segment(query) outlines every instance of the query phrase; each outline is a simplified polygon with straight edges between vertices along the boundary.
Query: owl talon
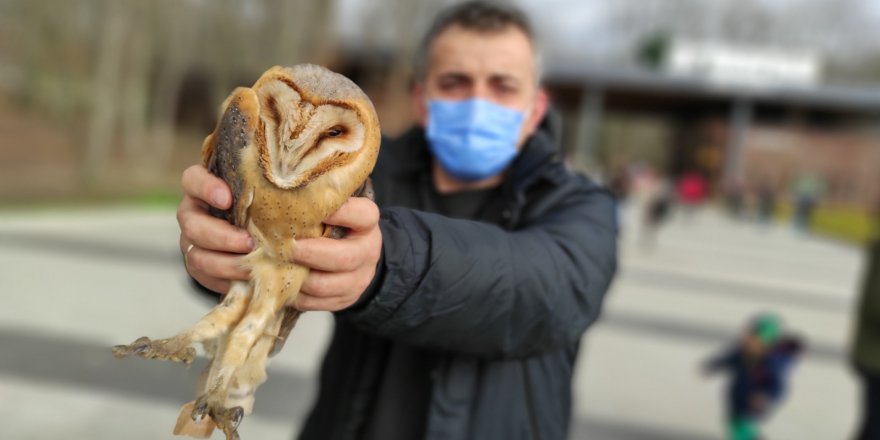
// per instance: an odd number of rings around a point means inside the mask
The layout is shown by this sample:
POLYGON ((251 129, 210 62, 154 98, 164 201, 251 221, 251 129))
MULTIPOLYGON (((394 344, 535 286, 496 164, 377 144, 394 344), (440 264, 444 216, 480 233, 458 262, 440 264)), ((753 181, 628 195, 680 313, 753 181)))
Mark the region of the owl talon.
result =
POLYGON ((237 440, 239 437, 237 430, 244 417, 244 411, 242 407, 226 408, 220 405, 210 403, 207 394, 200 397, 195 401, 191 415, 193 421, 200 422, 206 415, 210 417, 216 426, 222 430, 226 436, 226 440, 237 440))
POLYGON ((178 337, 152 341, 147 337, 141 337, 129 345, 117 345, 112 348, 113 355, 117 358, 123 358, 135 354, 147 359, 156 359, 167 360, 191 364, 195 358, 196 352, 188 340, 178 337))
POLYGON ((226 440, 239 440, 239 436, 237 430, 244 416, 244 410, 240 407, 235 407, 230 409, 222 408, 215 408, 212 413, 212 417, 219 428, 221 428, 226 436, 226 440))
POLYGON ((231 411, 230 418, 230 422, 232 426, 233 431, 237 431, 238 428, 243 419, 244 415, 244 411, 242 407, 236 407, 229 410, 231 411))
POLYGON ((123 358, 133 354, 139 354, 146 350, 151 342, 148 337, 140 337, 131 344, 127 345, 117 345, 111 348, 115 358, 123 358))
POLYGON ((193 421, 198 422, 204 419, 209 412, 209 406, 206 399, 200 398, 196 402, 191 413, 191 417, 193 421))

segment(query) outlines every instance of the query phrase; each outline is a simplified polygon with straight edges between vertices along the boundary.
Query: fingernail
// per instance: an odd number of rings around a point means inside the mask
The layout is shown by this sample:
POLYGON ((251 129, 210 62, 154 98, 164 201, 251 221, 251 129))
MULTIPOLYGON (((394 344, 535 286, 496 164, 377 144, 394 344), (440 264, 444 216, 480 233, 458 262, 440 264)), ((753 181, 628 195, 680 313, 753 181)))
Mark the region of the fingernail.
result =
POLYGON ((215 189, 211 194, 211 198, 215 206, 220 207, 225 207, 228 202, 228 196, 226 192, 220 189, 215 189))
POLYGON ((254 241, 252 237, 248 237, 247 241, 247 245, 248 249, 253 250, 254 248, 254 241))
POLYGON ((297 259, 299 246, 292 246, 290 251, 289 254, 289 260, 292 262, 297 262, 298 260, 297 259))

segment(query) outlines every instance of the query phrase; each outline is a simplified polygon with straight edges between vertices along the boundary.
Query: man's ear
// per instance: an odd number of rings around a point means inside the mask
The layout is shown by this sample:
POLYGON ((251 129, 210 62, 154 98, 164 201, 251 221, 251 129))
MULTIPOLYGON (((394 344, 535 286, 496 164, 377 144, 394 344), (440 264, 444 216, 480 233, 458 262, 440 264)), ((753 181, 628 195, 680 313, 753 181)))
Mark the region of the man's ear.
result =
POLYGON ((528 136, 532 135, 540 124, 546 114, 549 107, 550 101, 549 95, 543 87, 540 87, 537 92, 533 104, 531 113, 526 122, 526 135, 528 136))
POLYGON ((414 111, 415 110, 416 122, 423 127, 427 127, 427 104, 425 94, 425 87, 423 83, 415 82, 411 88, 411 92, 410 94, 414 111))

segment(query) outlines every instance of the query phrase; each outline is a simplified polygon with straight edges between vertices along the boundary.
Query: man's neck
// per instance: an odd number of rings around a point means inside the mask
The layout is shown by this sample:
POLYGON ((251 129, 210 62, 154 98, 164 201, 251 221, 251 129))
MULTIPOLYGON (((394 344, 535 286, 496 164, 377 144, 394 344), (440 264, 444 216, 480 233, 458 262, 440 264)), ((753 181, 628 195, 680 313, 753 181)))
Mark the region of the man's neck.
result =
POLYGON ((437 161, 434 161, 432 173, 434 186, 437 192, 444 194, 493 188, 499 186, 503 179, 503 172, 483 180, 473 181, 462 181, 451 176, 441 167, 437 161))

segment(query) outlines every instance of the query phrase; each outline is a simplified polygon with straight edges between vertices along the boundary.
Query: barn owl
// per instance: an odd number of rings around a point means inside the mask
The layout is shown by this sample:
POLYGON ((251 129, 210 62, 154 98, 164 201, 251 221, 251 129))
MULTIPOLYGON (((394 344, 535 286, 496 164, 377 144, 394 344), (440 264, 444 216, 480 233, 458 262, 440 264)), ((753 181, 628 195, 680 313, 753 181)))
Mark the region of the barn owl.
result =
POLYGON ((225 101, 220 122, 202 145, 202 161, 209 171, 225 180, 232 190, 233 202, 228 211, 212 210, 213 214, 248 230, 256 246, 241 262, 251 273, 249 282, 235 281, 221 302, 190 329, 170 338, 157 340, 141 337, 132 344, 113 347, 114 356, 123 357, 133 354, 146 358, 191 363, 196 355, 195 344, 202 343, 207 353, 213 355, 201 393, 194 402, 184 406, 174 434, 208 437, 216 425, 230 439, 238 439, 237 428, 244 414, 251 413, 255 388, 265 381, 267 357, 280 348, 301 313, 291 307, 310 269, 288 261, 297 239, 332 235, 334 230, 321 222, 364 185, 376 161, 381 137, 377 115, 368 97, 349 79, 316 65, 299 65, 291 67, 274 67, 265 72, 251 88, 237 88, 225 101))

